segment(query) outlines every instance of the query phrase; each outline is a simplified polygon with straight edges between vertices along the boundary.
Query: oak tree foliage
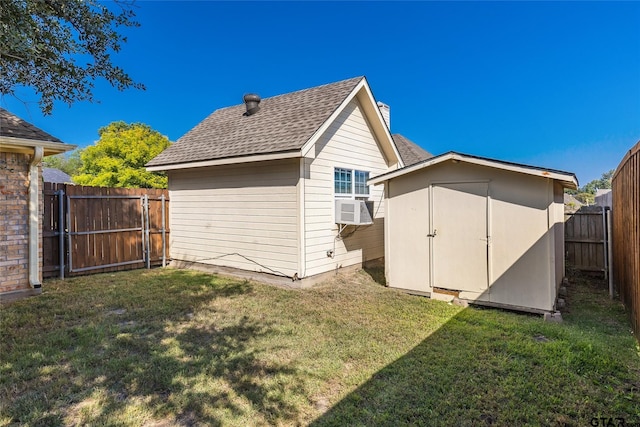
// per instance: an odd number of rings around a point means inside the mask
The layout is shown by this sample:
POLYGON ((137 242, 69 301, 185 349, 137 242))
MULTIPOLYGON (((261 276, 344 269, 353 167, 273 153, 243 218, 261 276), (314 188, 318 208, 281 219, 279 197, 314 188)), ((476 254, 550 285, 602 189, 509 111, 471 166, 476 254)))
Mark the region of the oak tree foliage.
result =
POLYGON ((168 138, 146 124, 138 123, 128 124, 119 120, 99 129, 99 139, 95 144, 84 149, 81 153, 82 165, 78 174, 72 177, 75 183, 81 185, 106 187, 143 188, 167 188, 167 174, 156 172, 148 172, 145 168, 145 164, 165 149, 171 144, 168 138))
POLYGON ((93 93, 94 83, 98 78, 103 78, 120 91, 130 87, 144 89, 143 85, 135 82, 119 67, 112 63, 111 53, 118 53, 127 39, 118 32, 118 27, 136 27, 140 24, 134 20, 133 2, 128 0, 117 0, 107 3, 95 0, 0 0, 0 95, 14 95, 18 87, 31 87, 40 98, 39 105, 44 114, 51 114, 55 101, 62 101, 70 105, 76 101, 94 101, 93 93))

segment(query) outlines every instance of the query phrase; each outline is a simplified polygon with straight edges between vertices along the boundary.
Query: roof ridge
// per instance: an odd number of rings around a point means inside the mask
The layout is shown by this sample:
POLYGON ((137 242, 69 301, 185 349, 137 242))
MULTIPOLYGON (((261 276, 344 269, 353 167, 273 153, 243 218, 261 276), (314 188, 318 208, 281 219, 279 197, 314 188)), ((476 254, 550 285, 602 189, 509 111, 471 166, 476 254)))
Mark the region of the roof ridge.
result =
MULTIPOLYGON (((297 90, 267 97, 265 98, 261 98, 261 102, 268 100, 272 100, 278 98, 286 96, 292 96, 297 95, 301 93, 310 91, 323 89, 327 87, 344 83, 353 80, 354 84, 365 78, 364 75, 341 80, 334 82, 297 90)), ((221 111, 228 109, 240 107, 244 106, 244 103, 241 103, 215 109, 214 112, 221 111)))

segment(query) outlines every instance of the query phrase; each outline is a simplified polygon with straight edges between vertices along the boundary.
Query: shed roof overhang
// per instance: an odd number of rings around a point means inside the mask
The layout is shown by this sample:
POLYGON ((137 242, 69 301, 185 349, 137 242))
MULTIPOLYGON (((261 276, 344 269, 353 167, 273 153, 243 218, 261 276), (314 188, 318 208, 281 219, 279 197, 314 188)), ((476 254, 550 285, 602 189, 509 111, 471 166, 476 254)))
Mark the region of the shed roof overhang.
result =
POLYGON ((62 153, 73 150, 77 146, 58 142, 34 140, 30 139, 0 136, 0 151, 14 152, 26 154, 32 154, 35 147, 42 147, 44 152, 44 156, 53 155, 62 153))
POLYGON ((373 185, 377 185, 394 178, 408 174, 420 170, 428 168, 447 161, 461 162, 488 167, 545 178, 557 180, 564 188, 577 189, 578 183, 575 174, 568 172, 539 167, 509 162, 471 155, 454 152, 448 152, 413 165, 397 170, 380 175, 369 180, 368 184, 373 185))

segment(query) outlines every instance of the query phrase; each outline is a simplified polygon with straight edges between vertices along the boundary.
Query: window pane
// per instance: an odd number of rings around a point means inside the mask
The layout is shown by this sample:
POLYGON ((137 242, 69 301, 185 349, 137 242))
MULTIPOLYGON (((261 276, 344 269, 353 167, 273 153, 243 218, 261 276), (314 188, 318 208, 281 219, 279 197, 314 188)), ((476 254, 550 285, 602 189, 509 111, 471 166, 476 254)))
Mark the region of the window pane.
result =
POLYGON ((340 168, 335 168, 334 175, 334 190, 336 194, 351 194, 352 180, 351 175, 351 170, 344 169, 340 168))
POLYGON ((369 178, 369 172, 361 171, 354 171, 355 179, 355 194, 360 195, 369 195, 369 187, 366 183, 369 178))

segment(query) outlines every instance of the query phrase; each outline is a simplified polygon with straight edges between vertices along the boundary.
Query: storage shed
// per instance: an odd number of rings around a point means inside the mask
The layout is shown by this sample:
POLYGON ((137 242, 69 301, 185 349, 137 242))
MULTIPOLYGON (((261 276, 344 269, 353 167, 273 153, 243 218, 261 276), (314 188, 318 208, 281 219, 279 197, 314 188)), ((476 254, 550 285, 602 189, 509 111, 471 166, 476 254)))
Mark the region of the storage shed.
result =
POLYGON ((564 221, 563 188, 577 188, 577 179, 572 173, 512 163, 458 153, 450 152, 368 180, 370 184, 385 185, 385 266, 387 285, 432 297, 456 298, 476 303, 536 312, 550 312, 555 310, 557 291, 564 275, 564 221))

